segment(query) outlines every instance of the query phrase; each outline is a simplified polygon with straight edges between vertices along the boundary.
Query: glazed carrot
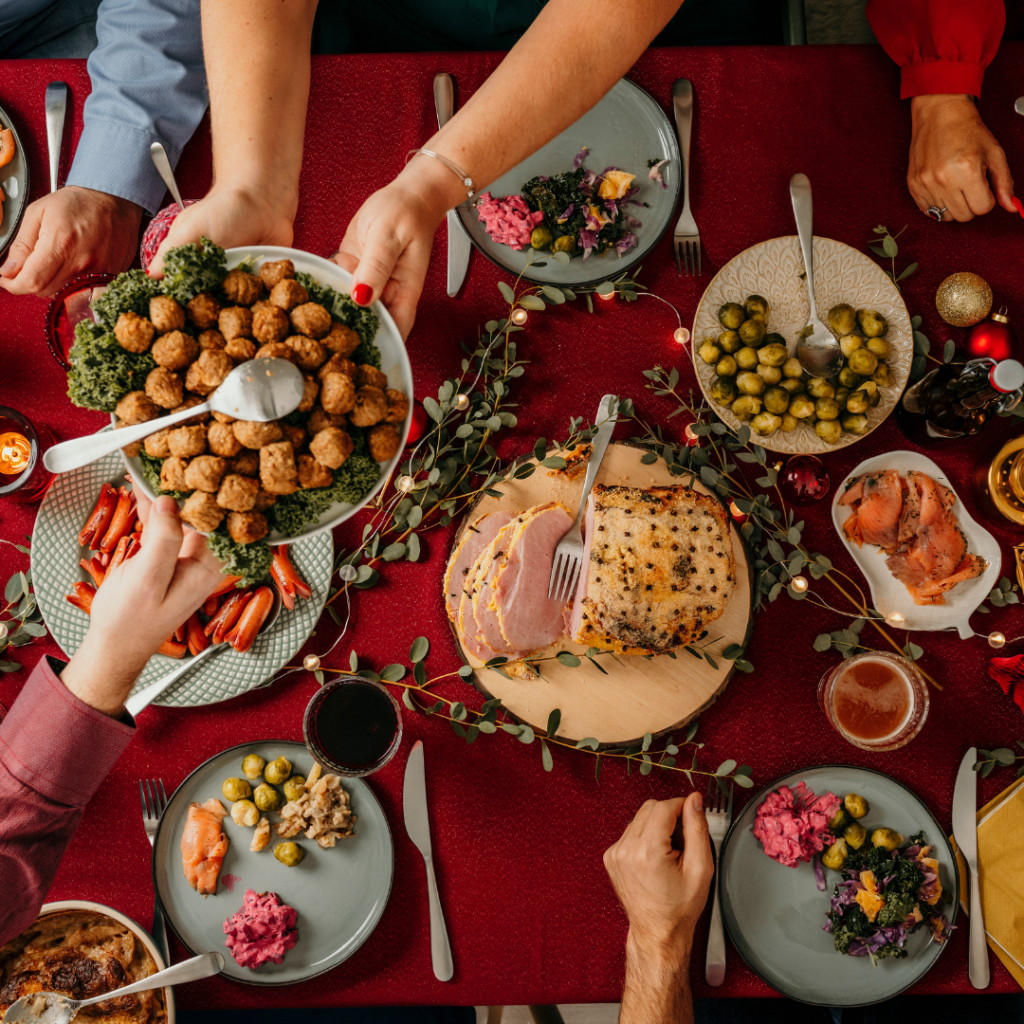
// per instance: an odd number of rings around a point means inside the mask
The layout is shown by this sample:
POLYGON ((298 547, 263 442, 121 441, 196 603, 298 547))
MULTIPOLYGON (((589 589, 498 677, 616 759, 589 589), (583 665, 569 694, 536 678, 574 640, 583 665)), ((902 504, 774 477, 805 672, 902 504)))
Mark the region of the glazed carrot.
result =
POLYGON ((187 646, 183 643, 178 643, 171 637, 166 640, 161 644, 156 653, 165 655, 174 658, 182 658, 187 651, 187 646))
POLYGON ((128 557, 128 549, 131 542, 130 536, 124 536, 118 542, 116 547, 111 555, 109 563, 106 570, 107 575, 128 557))
POLYGON ((185 642, 186 636, 186 623, 182 623, 175 631, 172 636, 174 641, 180 643, 185 642))
POLYGON ((281 594, 283 606, 289 610, 294 609, 296 592, 293 582, 279 561, 275 550, 271 567, 272 578, 277 588, 281 594))
POLYGON ((80 564, 85 571, 91 576, 97 589, 102 584, 105 574, 105 569, 97 558, 89 559, 80 559, 80 564))
POLYGON ((134 523, 134 512, 131 493, 124 486, 118 489, 118 499, 116 508, 100 544, 100 550, 106 552, 113 551, 122 537, 131 532, 131 527, 134 523))
POLYGON ((79 545, 93 549, 98 548, 113 516, 118 500, 117 490, 109 483, 103 483, 95 506, 79 535, 79 545))
POLYGON ((141 534, 144 528, 144 525, 140 519, 136 519, 134 525, 134 532, 141 534))
POLYGON ((264 585, 255 591, 234 628, 224 639, 240 653, 248 651, 252 646, 260 629, 267 618, 273 605, 273 591, 264 585))
POLYGON ((232 628, 238 620, 251 596, 251 591, 246 588, 231 595, 226 599, 217 613, 204 627, 204 633, 215 643, 222 643, 226 635, 232 628))
POLYGON ((186 622, 185 629, 185 638, 189 652, 194 656, 210 646, 210 641, 205 634, 197 613, 193 613, 186 622))
POLYGON ((0 133, 0 167, 4 166, 12 160, 15 154, 16 148, 13 133, 11 129, 3 129, 0 133))
POLYGON ((310 587, 302 580, 297 571, 290 561, 290 556, 287 546, 281 544, 274 552, 272 567, 272 574, 280 590, 288 608, 292 608, 294 603, 287 605, 286 590, 290 590, 292 594, 305 599, 309 598, 312 592, 310 587), (288 581, 287 589, 282 583, 279 578, 279 574, 288 581))
POLYGON ((224 576, 224 578, 221 583, 209 596, 210 598, 220 596, 237 589, 237 583, 241 580, 241 576, 224 576))
POLYGON ((74 606, 79 608, 88 614, 91 614, 91 605, 96 592, 94 587, 89 584, 81 582, 77 582, 72 585, 75 594, 70 595, 66 595, 66 600, 74 606))
POLYGON ((215 616, 221 604, 221 599, 217 596, 210 596, 205 602, 202 608, 204 614, 209 618, 215 616))

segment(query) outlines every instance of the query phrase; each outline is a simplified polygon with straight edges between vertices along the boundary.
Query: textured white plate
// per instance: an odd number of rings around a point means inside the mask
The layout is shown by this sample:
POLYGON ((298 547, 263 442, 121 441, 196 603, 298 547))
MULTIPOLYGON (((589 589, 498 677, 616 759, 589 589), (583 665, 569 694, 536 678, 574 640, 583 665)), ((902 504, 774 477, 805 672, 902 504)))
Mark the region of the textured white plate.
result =
MULTIPOLYGON (((123 484, 124 468, 120 451, 83 468, 56 476, 39 509, 32 536, 31 563, 34 587, 47 628, 64 653, 72 656, 84 638, 90 617, 64 599, 75 581, 92 582, 78 563, 88 553, 78 545, 78 535, 94 506, 102 483, 123 484)), ((313 591, 311 599, 297 602, 294 611, 283 609, 276 623, 244 654, 228 648, 205 659, 194 671, 186 673, 154 702, 166 706, 198 706, 225 700, 257 687, 273 676, 305 644, 323 609, 333 568, 333 542, 330 533, 322 533, 292 545, 291 560, 313 591)), ((181 664, 176 659, 154 654, 137 680, 134 693, 181 664)))
POLYGON ((842 526, 851 513, 850 507, 838 505, 850 482, 863 474, 888 469, 897 470, 903 477, 910 470, 923 472, 956 494, 956 490, 937 464, 925 456, 908 450, 898 450, 868 459, 858 465, 837 489, 832 506, 832 516, 836 531, 869 583, 873 605, 883 617, 896 610, 905 616, 907 630, 939 630, 956 628, 964 639, 975 634, 968 620, 1000 579, 1001 551, 996 539, 972 518, 957 495, 952 510, 967 541, 969 553, 982 556, 989 566, 981 576, 962 582, 945 594, 946 605, 917 606, 904 585, 892 575, 886 564, 886 555, 881 549, 865 543, 861 548, 847 539, 842 526))
MULTIPOLYGON (((381 353, 381 369, 389 377, 389 385, 402 391, 409 400, 410 412, 400 429, 401 445, 397 454, 389 462, 380 464, 381 474, 375 486, 357 503, 336 502, 321 514, 317 521, 310 524, 297 536, 289 537, 275 530, 268 534, 266 540, 273 545, 290 544, 301 538, 324 532, 345 521, 371 500, 400 462, 411 422, 413 403, 413 382, 410 364, 403 339, 385 307, 377 300, 371 307, 380 318, 380 326, 374 341, 381 353)), ((348 294, 352 276, 333 262, 298 250, 282 247, 265 246, 256 248, 235 248, 226 250, 228 267, 233 268, 250 257, 254 258, 257 268, 267 261, 291 259, 297 271, 310 273, 319 283, 348 294)), ((152 499, 156 497, 145 482, 140 460, 124 457, 124 462, 142 490, 152 499)), ((156 430, 160 421, 154 421, 156 430)))
POLYGON ((10 162, 0 169, 0 181, 3 185, 6 198, 0 209, 0 254, 4 253, 16 235, 24 210, 27 205, 30 185, 29 167, 16 126, 5 110, 0 106, 0 126, 11 129, 14 136, 16 147, 15 154, 10 162))
MULTIPOLYGON (((741 424, 729 409, 710 399, 710 388, 716 376, 713 368, 695 354, 707 335, 719 335, 723 329, 716 313, 725 302, 742 302, 750 293, 762 294, 772 306, 767 330, 784 336, 791 354, 795 353, 798 334, 806 325, 809 317, 809 304, 798 238, 794 235, 771 239, 744 250, 716 274, 701 299, 694 321, 692 347, 698 380, 708 402, 718 416, 734 430, 741 424)), ((893 348, 889 362, 894 378, 893 386, 880 389, 881 401, 868 412, 869 434, 893 411, 907 383, 913 356, 913 334, 907 309, 896 286, 875 261, 842 242, 814 236, 815 288, 819 316, 827 324, 827 312, 833 305, 845 302, 856 308, 876 309, 890 321, 886 339, 893 348)), ((811 425, 801 424, 788 433, 780 430, 769 437, 755 439, 765 449, 792 454, 820 454, 853 444, 864 436, 844 432, 840 442, 830 446, 819 438, 811 425)))

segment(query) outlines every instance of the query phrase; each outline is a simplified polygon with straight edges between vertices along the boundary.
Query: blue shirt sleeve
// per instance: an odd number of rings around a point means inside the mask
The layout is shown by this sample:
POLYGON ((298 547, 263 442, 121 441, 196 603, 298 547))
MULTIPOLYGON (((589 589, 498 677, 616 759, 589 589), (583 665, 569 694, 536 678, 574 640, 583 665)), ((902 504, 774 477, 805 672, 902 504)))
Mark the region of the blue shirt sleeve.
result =
POLYGON ((84 126, 67 183, 101 191, 133 201, 152 213, 157 211, 166 190, 150 158, 150 143, 158 141, 164 146, 173 167, 202 118, 208 103, 202 48, 200 0, 103 0, 98 10, 97 31, 98 44, 87 63, 93 89, 84 106, 84 126))

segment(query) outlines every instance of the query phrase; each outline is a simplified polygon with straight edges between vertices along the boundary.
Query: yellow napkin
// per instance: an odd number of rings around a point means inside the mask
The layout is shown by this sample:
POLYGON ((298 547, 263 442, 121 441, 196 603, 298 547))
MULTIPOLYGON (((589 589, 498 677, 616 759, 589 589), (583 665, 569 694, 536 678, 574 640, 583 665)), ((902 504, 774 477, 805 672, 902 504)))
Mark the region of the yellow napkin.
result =
MULTIPOLYGON (((1024 778, 1020 778, 977 812, 979 878, 988 944, 1020 985, 1024 988, 1024 832, 1024 778)), ((969 893, 966 865, 951 836, 957 860, 962 908, 967 914, 969 893)))

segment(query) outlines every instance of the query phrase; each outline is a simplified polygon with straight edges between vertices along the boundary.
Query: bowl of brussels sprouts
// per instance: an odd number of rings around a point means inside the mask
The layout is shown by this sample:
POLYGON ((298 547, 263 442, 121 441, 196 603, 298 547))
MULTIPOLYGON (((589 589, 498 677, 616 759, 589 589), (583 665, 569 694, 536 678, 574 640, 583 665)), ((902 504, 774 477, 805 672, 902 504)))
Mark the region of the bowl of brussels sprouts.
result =
POLYGON ((859 251, 832 239, 814 238, 816 293, 843 353, 842 368, 834 378, 816 378, 805 372, 794 351, 809 318, 809 305, 797 237, 771 239, 742 252, 716 274, 700 302, 693 326, 694 365, 700 386, 715 413, 734 430, 746 423, 760 446, 783 453, 817 454, 850 444, 874 430, 893 411, 908 381, 913 353, 913 329, 898 290, 883 269, 859 251))

